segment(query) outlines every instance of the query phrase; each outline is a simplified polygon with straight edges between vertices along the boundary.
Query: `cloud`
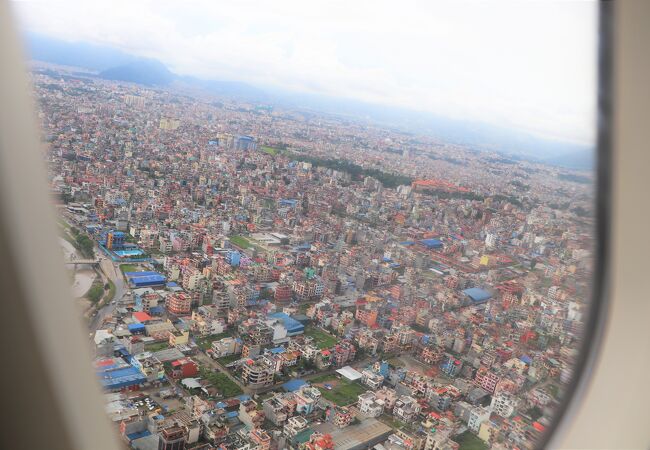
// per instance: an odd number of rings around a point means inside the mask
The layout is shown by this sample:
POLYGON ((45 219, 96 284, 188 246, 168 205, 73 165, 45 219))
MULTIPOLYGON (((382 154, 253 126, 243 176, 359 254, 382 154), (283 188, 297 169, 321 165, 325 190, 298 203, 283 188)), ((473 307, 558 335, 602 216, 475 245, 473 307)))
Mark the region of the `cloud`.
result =
POLYGON ((546 137, 582 143, 593 143, 595 134, 597 13, 596 2, 549 2, 379 1, 238 0, 234 1, 191 0, 187 1, 118 0, 114 1, 53 0, 14 2, 18 19, 25 29, 64 39, 93 42, 113 46, 137 55, 159 59, 176 72, 208 78, 242 81, 303 92, 318 93, 431 112, 447 117, 474 120, 520 129, 546 137))

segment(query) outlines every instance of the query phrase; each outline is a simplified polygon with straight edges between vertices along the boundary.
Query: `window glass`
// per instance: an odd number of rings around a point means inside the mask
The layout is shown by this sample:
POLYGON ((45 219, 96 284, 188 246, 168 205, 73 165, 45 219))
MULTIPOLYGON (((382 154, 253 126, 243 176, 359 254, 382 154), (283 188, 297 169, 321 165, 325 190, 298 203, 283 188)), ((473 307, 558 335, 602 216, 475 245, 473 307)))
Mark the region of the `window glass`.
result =
POLYGON ((60 243, 71 286, 71 298, 87 321, 95 371, 114 430, 133 448, 447 449, 536 448, 567 395, 582 344, 594 267, 597 2, 272 2, 60 1, 15 3, 15 11, 23 31, 52 190, 59 210, 60 243))

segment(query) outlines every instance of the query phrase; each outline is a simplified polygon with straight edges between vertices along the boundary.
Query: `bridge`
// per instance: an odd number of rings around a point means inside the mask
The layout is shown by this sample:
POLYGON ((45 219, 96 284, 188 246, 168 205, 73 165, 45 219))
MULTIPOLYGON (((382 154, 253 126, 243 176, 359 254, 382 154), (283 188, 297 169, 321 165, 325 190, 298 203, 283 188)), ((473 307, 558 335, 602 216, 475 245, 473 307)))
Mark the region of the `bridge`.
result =
POLYGON ((74 259, 65 262, 66 265, 91 265, 96 266, 100 264, 100 261, 97 259, 74 259))

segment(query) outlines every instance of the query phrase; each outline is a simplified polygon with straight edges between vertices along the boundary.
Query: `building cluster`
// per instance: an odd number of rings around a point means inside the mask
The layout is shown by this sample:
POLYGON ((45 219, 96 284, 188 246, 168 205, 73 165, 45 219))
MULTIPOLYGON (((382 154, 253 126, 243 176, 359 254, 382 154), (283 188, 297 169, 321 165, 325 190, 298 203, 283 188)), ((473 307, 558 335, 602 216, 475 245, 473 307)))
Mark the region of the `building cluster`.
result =
POLYGON ((96 354, 94 366, 106 394, 108 413, 131 448, 307 449, 358 448, 431 450, 458 449, 463 440, 476 439, 493 448, 533 448, 550 422, 571 375, 581 342, 592 264, 591 184, 589 178, 566 170, 448 144, 355 121, 223 100, 199 99, 176 92, 115 83, 48 69, 33 71, 53 189, 66 222, 96 243, 96 254, 108 260, 129 291, 92 331, 96 354))

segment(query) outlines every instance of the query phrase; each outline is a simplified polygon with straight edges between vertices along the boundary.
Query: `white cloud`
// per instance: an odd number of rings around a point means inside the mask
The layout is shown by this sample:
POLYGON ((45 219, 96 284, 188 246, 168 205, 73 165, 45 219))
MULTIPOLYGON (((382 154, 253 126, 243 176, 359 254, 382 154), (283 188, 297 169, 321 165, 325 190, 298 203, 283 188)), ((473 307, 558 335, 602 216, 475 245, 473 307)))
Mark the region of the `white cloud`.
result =
POLYGON ((157 58, 179 73, 281 87, 301 91, 322 93, 433 112, 442 116, 475 120, 522 129, 536 134, 575 142, 592 143, 595 135, 597 11, 595 2, 549 2, 379 1, 251 0, 221 1, 203 0, 181 1, 125 0, 109 1, 55 0, 14 3, 20 22, 26 29, 69 40, 82 40, 114 46, 137 55, 157 58))

